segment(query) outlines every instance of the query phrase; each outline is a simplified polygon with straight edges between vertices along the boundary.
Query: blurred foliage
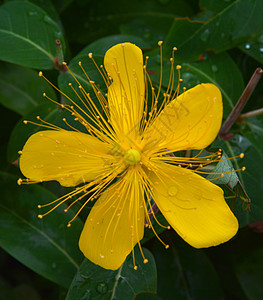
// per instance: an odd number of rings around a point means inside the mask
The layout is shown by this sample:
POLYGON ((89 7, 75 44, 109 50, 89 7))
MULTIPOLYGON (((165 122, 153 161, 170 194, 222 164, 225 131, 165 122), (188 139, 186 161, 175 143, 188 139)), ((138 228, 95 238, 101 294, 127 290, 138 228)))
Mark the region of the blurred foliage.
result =
MULTIPOLYGON (((238 219, 241 228, 236 236, 226 244, 213 248, 197 250, 188 245, 171 230, 162 233, 156 226, 157 231, 170 246, 169 250, 164 249, 148 228, 145 232, 144 245, 150 263, 141 265, 134 273, 130 255, 120 270, 114 271, 105 270, 84 259, 78 248, 78 239, 87 211, 80 215, 68 230, 66 223, 75 212, 71 211, 64 215, 63 208, 55 210, 44 222, 37 218, 37 205, 54 199, 64 193, 66 189, 53 184, 18 186, 15 181, 21 176, 17 166, 18 153, 29 136, 42 128, 38 126, 24 126, 24 118, 34 120, 37 115, 54 124, 63 126, 62 119, 68 114, 41 96, 44 91, 54 100, 64 101, 55 90, 37 75, 37 71, 44 70, 54 84, 74 98, 68 84, 72 79, 59 62, 55 40, 60 39, 64 56, 72 71, 86 89, 91 92, 91 87, 77 66, 78 60, 87 61, 90 76, 105 89, 97 70, 88 58, 88 53, 92 52, 97 63, 102 64, 105 51, 116 43, 127 41, 135 43, 150 57, 148 69, 154 83, 159 81, 160 57, 157 42, 164 39, 163 64, 163 88, 167 87, 169 80, 169 60, 172 48, 176 46, 175 62, 182 64, 182 76, 185 87, 190 88, 201 82, 212 82, 221 88, 224 104, 224 119, 230 113, 255 69, 263 65, 263 0, 137 0, 129 1, 53 0, 9 0, 0 2, 0 181, 1 192, 0 213, 0 236, 1 254, 0 299, 36 300, 47 299, 98 299, 229 300, 263 300, 263 200, 263 116, 259 115, 237 122, 232 128, 228 139, 218 140, 211 146, 223 149, 226 156, 235 156, 244 151, 245 157, 241 160, 232 159, 232 163, 221 163, 216 166, 217 170, 240 169, 244 164, 247 170, 229 177, 228 181, 215 182, 224 188, 226 198, 238 219)), ((243 112, 262 108, 263 86, 260 82, 243 112)), ((163 216, 158 212, 157 217, 163 221, 163 216)))

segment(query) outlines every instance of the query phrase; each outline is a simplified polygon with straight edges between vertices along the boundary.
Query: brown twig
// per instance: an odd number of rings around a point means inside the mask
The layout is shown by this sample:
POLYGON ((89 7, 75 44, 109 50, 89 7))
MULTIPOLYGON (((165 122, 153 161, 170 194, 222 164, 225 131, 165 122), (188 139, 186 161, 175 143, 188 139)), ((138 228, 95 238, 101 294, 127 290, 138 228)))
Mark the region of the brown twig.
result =
POLYGON ((228 132, 239 117, 241 112, 246 104, 255 88, 263 73, 263 71, 261 68, 257 68, 251 77, 247 85, 239 99, 232 111, 227 118, 223 124, 219 133, 219 136, 223 138, 228 132))

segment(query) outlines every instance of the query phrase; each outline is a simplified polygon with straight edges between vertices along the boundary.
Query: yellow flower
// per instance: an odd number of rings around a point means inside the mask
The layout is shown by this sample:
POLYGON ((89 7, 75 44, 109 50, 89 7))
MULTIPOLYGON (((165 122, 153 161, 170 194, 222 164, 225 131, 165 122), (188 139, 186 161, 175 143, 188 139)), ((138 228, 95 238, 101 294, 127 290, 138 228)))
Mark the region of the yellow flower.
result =
MULTIPOLYGON (((143 254, 140 243, 144 233, 144 229, 147 225, 155 232, 152 226, 152 217, 157 221, 151 205, 155 203, 171 226, 187 243, 197 248, 214 246, 227 241, 237 233, 238 223, 225 201, 222 189, 198 174, 203 174, 202 167, 220 159, 220 152, 203 157, 199 155, 190 158, 176 156, 176 151, 202 149, 211 144, 216 137, 221 126, 222 114, 222 98, 219 90, 214 84, 200 84, 178 96, 180 84, 180 66, 174 67, 174 48, 171 63, 170 81, 166 92, 161 94, 161 84, 156 92, 146 71, 147 57, 144 65, 141 50, 133 44, 125 43, 110 48, 105 54, 104 65, 106 70, 99 68, 108 88, 108 93, 104 96, 95 83, 89 79, 84 67, 79 63, 91 84, 102 108, 101 112, 95 105, 90 96, 79 83, 79 90, 72 89, 84 105, 85 109, 71 99, 72 105, 59 105, 72 113, 77 121, 83 125, 86 133, 80 132, 64 120, 71 130, 66 130, 44 122, 44 126, 53 129, 37 132, 29 138, 20 154, 20 169, 27 178, 18 182, 39 182, 56 180, 63 186, 71 187, 78 186, 72 192, 58 199, 54 207, 42 217, 64 202, 77 196, 70 206, 84 198, 84 205, 79 211, 89 202, 97 199, 87 219, 80 237, 79 246, 84 255, 93 262, 105 268, 114 270, 119 268, 131 251, 134 257, 133 247, 138 243, 145 263, 147 259, 143 254), (179 84, 173 93, 174 70, 178 70, 179 84)), ((156 235, 167 249, 169 247, 156 235)))

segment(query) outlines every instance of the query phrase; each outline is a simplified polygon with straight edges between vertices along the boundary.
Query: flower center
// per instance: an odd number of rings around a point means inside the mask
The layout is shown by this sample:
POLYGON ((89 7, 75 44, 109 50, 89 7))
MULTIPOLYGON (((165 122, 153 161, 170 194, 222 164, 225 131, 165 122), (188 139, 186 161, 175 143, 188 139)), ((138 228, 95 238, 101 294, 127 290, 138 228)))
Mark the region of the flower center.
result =
POLYGON ((131 165, 134 165, 138 163, 141 159, 141 157, 140 152, 134 149, 130 149, 125 153, 124 158, 125 162, 131 165))

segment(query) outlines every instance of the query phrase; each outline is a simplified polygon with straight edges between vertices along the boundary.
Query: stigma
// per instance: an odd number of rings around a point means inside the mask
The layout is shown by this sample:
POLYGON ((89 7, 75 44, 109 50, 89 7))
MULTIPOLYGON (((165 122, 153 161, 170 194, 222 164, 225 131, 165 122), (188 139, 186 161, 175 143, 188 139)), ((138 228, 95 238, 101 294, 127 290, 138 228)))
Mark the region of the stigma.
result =
POLYGON ((125 153, 124 158, 125 162, 130 165, 135 165, 140 162, 141 158, 141 155, 139 151, 135 149, 130 149, 125 153))

